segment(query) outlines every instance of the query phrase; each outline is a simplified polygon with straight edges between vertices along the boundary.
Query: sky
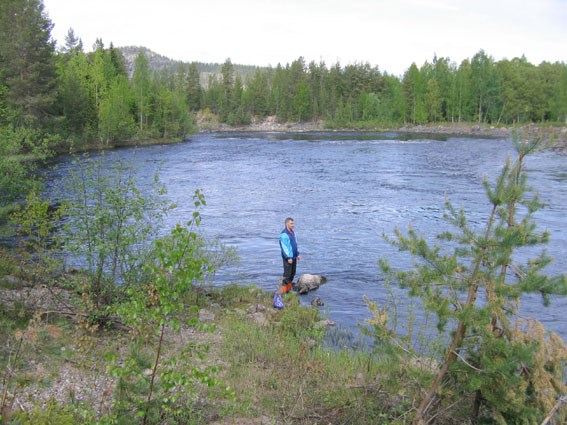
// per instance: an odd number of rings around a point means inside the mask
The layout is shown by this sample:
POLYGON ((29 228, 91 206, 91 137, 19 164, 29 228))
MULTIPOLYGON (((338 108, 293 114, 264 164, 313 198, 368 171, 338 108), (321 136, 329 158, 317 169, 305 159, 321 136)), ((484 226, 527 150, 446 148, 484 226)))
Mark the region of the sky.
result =
POLYGON ((43 0, 46 12, 54 25, 52 35, 58 46, 64 45, 66 32, 71 28, 82 41, 85 51, 91 51, 95 40, 100 37, 107 47, 112 42, 115 47, 144 46, 157 53, 184 62, 224 63, 229 57, 233 64, 268 66, 287 65, 302 56, 306 62, 323 62, 328 66, 367 63, 389 74, 400 76, 414 63, 419 67, 436 56, 450 59, 458 65, 465 59, 470 59, 481 49, 496 61, 524 56, 536 66, 542 62, 567 62, 567 0, 263 0, 43 0))

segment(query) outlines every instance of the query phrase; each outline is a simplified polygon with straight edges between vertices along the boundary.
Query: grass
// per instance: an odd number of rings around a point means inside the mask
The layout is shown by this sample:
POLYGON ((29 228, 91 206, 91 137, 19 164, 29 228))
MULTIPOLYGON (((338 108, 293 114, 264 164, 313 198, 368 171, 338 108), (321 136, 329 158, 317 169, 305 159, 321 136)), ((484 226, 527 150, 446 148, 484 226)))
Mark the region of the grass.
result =
MULTIPOLYGON (((148 424, 237 424, 241 425, 274 424, 410 424, 411 408, 419 387, 408 372, 397 365, 386 364, 369 350, 357 350, 340 343, 330 346, 328 333, 316 308, 300 306, 298 295, 284 295, 285 309, 277 310, 272 307, 272 295, 252 286, 229 285, 220 289, 194 288, 187 298, 182 323, 193 323, 203 308, 210 313, 208 321, 197 326, 182 326, 180 333, 168 332, 164 341, 157 384, 148 420, 148 424)), ((11 285, 0 290, 0 337, 5 343, 0 348, 0 372, 4 377, 0 393, 6 393, 3 416, 6 423, 16 424, 61 422, 83 424, 141 424, 139 413, 145 403, 157 338, 135 339, 125 327, 97 328, 86 326, 76 317, 33 309, 34 303, 15 305, 4 303, 6 293, 25 289, 11 285)), ((8 263, 0 280, 6 280, 5 275, 19 269, 8 263)), ((334 343, 342 339, 336 330, 332 332, 334 343)), ((80 312, 80 299, 70 298, 80 312)))
POLYGON ((251 322, 227 315, 222 321, 223 337, 219 352, 222 358, 229 361, 223 376, 224 382, 232 387, 237 395, 233 415, 253 418, 263 416, 277 418, 277 423, 309 424, 322 423, 365 424, 384 419, 384 423, 395 423, 396 418, 391 418, 386 408, 382 409, 380 398, 385 399, 383 389, 376 379, 380 376, 380 365, 370 351, 333 350, 325 347, 325 329, 318 325, 319 317, 317 310, 300 306, 292 303, 276 313, 269 325, 259 326, 251 322))

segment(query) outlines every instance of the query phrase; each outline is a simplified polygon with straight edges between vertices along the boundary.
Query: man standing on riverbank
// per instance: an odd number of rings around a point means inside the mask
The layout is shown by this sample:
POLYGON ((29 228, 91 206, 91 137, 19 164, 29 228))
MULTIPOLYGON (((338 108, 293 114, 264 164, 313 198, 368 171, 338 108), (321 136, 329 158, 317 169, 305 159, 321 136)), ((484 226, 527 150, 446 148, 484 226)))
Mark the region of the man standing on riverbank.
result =
POLYGON ((283 263, 283 276, 281 282, 281 293, 285 293, 291 291, 293 279, 295 277, 297 261, 301 259, 298 249, 296 236, 294 230, 294 222, 293 218, 289 217, 285 219, 285 226, 279 236, 279 241, 283 263))

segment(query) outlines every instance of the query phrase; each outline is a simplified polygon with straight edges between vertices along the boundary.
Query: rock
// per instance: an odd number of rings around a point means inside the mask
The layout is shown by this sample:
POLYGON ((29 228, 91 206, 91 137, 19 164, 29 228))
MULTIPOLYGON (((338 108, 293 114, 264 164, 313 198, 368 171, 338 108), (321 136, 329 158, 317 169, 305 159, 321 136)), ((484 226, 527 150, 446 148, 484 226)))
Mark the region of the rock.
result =
POLYGON ((258 312, 262 312, 266 310, 266 309, 265 305, 261 304, 257 304, 255 305, 251 305, 247 308, 246 312, 249 314, 252 314, 258 312))
POLYGON ((214 313, 211 312, 205 309, 201 309, 199 312, 199 321, 204 322, 210 321, 214 321, 215 317, 214 313))
POLYGON ((318 296, 311 301, 311 305, 315 307, 319 307, 324 306, 324 303, 322 299, 318 296))
POLYGON ((257 312, 252 315, 252 316, 254 320, 258 325, 263 326, 267 326, 269 323, 268 319, 266 317, 263 313, 259 312, 257 312))
POLYGON ((305 294, 311 291, 318 289, 320 285, 325 283, 327 279, 325 276, 313 274, 301 274, 295 286, 295 290, 300 294, 305 294))
POLYGON ((328 327, 332 327, 336 326, 336 323, 330 320, 326 319, 327 320, 322 320, 316 323, 315 326, 315 327, 319 328, 328 327))

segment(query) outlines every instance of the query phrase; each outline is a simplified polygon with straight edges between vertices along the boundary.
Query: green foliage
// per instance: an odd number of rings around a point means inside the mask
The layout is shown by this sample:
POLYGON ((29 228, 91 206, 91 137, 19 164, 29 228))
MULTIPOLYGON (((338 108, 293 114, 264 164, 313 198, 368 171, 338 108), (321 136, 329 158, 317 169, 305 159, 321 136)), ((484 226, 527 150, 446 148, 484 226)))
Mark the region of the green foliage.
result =
POLYGON ((90 96, 89 77, 90 65, 86 54, 76 48, 70 47, 69 52, 61 57, 58 63, 58 99, 57 103, 60 111, 64 118, 60 130, 61 134, 66 138, 78 141, 80 145, 91 137, 89 133, 93 130, 93 122, 96 122, 95 112, 94 97, 90 96))
POLYGON ((17 269, 17 263, 10 253, 10 252, 4 249, 5 248, 0 248, 0 287, 5 287, 3 286, 9 287, 13 284, 3 282, 3 277, 8 276, 14 273, 17 269))
POLYGON ((311 97, 307 83, 304 81, 300 81, 297 85, 295 95, 293 99, 293 105, 296 116, 297 121, 305 121, 309 120, 310 116, 311 106, 311 97))
POLYGON ((299 305, 295 305, 288 300, 286 300, 286 307, 282 310, 279 324, 282 331, 286 334, 290 334, 296 337, 315 337, 319 338, 323 336, 321 327, 316 325, 316 320, 319 314, 317 309, 313 309, 305 308, 299 305))
MULTIPOLYGON (((238 91, 237 78, 226 78, 222 80, 212 77, 203 92, 205 106, 221 116, 221 120, 230 124, 239 124, 235 117, 239 108, 254 116, 276 115, 278 121, 324 119, 332 126, 377 127, 381 125, 422 124, 437 122, 469 122, 507 124, 548 121, 561 122, 565 120, 564 110, 566 73, 564 64, 543 64, 537 67, 526 62, 525 58, 512 61, 527 63, 514 73, 507 72, 506 61, 496 62, 481 49, 472 59, 465 59, 458 67, 447 58, 434 57, 431 63, 425 62, 421 68, 414 64, 405 72, 402 78, 382 73, 366 64, 349 65, 343 68, 338 64, 329 69, 325 65, 312 62, 306 67, 302 57, 285 66, 279 65, 275 68, 259 69, 248 80, 242 92, 243 104, 236 103, 234 93, 238 91)), ((225 66, 225 74, 230 69, 225 66)))
MULTIPOLYGON (((387 239, 402 251, 407 251, 417 259, 414 268, 408 271, 394 271, 385 260, 381 260, 381 268, 388 278, 408 290, 411 296, 420 298, 424 310, 436 316, 438 333, 444 339, 450 336, 442 357, 438 359, 441 365, 421 397, 414 424, 423 424, 447 404, 474 400, 474 404, 460 408, 469 410, 472 417, 486 416, 494 420, 516 423, 526 418, 541 421, 557 397, 567 390, 564 383, 563 366, 567 360, 567 346, 555 335, 546 335, 542 328, 527 325, 517 317, 521 296, 526 293, 539 293, 547 305, 550 295, 567 295, 567 280, 565 276, 547 277, 544 268, 552 260, 544 253, 520 265, 513 254, 520 248, 545 244, 549 237, 547 232, 539 233, 533 221, 533 214, 542 207, 537 196, 527 197, 527 179, 524 167, 525 157, 541 146, 542 142, 537 136, 515 137, 518 159, 514 164, 507 162, 494 186, 485 183, 487 196, 492 206, 484 231, 480 233, 467 222, 465 212, 456 210, 448 201, 446 219, 458 231, 441 233, 438 238, 446 243, 445 247, 430 244, 411 227, 406 234, 396 229, 394 239, 387 239), (551 353, 546 361, 541 361, 541 350, 551 353), (462 394, 470 395, 463 399, 462 394)), ((385 354, 400 356, 404 343, 398 341, 388 320, 388 312, 373 306, 374 317, 371 322, 385 354)), ((436 351, 422 353, 429 356, 436 351)))
POLYGON ((153 98, 152 103, 153 109, 150 132, 154 134, 158 137, 166 138, 181 137, 185 136, 193 131, 193 125, 192 116, 189 111, 186 98, 183 92, 183 86, 173 87, 169 87, 168 81, 164 78, 156 78, 154 81, 153 98))
POLYGON ((101 100, 99 107, 99 138, 106 144, 113 142, 128 140, 135 134, 136 126, 134 119, 131 113, 133 103, 131 98, 131 94, 126 77, 120 76, 113 79, 108 91, 108 95, 101 100))
POLYGON ((164 215, 172 207, 163 197, 166 191, 155 174, 152 187, 146 196, 138 189, 134 169, 121 161, 113 163, 109 171, 103 167, 103 157, 94 160, 87 157, 80 166, 75 167, 65 185, 68 197, 64 230, 66 249, 76 266, 86 271, 86 280, 80 290, 91 300, 88 304, 94 311, 88 312, 96 317, 106 315, 105 309, 124 294, 131 286, 139 282, 143 270, 151 257, 149 243, 156 236, 164 215))
POLYGON ((54 424, 61 425, 76 425, 79 418, 77 416, 69 406, 62 406, 52 399, 48 401, 45 407, 39 407, 29 412, 19 411, 12 417, 9 423, 12 425, 50 425, 54 424))
MULTIPOLYGON (((136 59, 134 73, 129 80, 121 53, 111 45, 107 50, 100 39, 93 53, 85 54, 77 41, 61 51, 57 57, 58 83, 57 110, 61 117, 56 123, 55 128, 66 140, 66 148, 83 150, 93 145, 115 145, 128 142, 134 139, 183 137, 193 131, 193 118, 190 112, 191 105, 188 101, 195 102, 194 98, 189 99, 185 93, 187 85, 184 80, 184 74, 152 73, 145 53, 141 51, 136 59)), ((193 91, 200 78, 193 72, 189 81, 193 91)))
POLYGON ((202 98, 202 94, 203 90, 201 86, 200 80, 200 76, 199 72, 195 63, 190 63, 188 71, 186 88, 187 86, 187 105, 189 110, 195 112, 201 109, 202 98))
POLYGON ((234 112, 229 112, 227 119, 227 124, 232 126, 245 125, 249 125, 252 119, 250 114, 245 111, 244 108, 240 107, 234 112))
POLYGON ((147 57, 144 52, 140 51, 136 57, 135 64, 135 68, 132 80, 135 100, 138 114, 138 122, 139 132, 143 135, 144 130, 147 123, 150 112, 150 89, 151 85, 150 76, 150 71, 147 57))
POLYGON ((33 285, 44 284, 50 284, 61 270, 61 261, 58 257, 58 243, 56 239, 56 229, 64 212, 62 207, 51 207, 49 200, 42 199, 35 190, 27 196, 25 206, 18 206, 11 217, 19 240, 19 255, 21 260, 20 264, 21 270, 20 275, 26 278, 27 282, 33 285))
MULTIPOLYGON (((178 357, 172 357, 167 363, 160 362, 162 355, 163 339, 168 329, 178 333, 182 324, 180 320, 185 309, 188 292, 212 270, 213 266, 208 257, 204 241, 196 232, 201 220, 197 209, 206 203, 204 195, 197 189, 194 195, 195 213, 186 226, 177 225, 168 236, 157 239, 154 243, 151 258, 145 265, 145 279, 136 285, 128 287, 126 300, 118 305, 117 312, 126 325, 130 327, 136 337, 146 341, 146 348, 151 347, 154 353, 154 359, 152 364, 136 361, 141 351, 135 350, 123 366, 113 368, 115 374, 127 379, 123 382, 141 382, 145 398, 137 397, 124 386, 124 391, 127 397, 120 397, 119 402, 126 405, 127 410, 133 403, 143 418, 142 423, 153 422, 152 417, 156 412, 175 410, 180 397, 188 395, 197 382, 212 386, 218 382, 212 377, 217 368, 209 367, 202 369, 191 365, 188 360, 195 356, 203 356, 202 347, 191 345, 178 357), (149 376, 143 372, 151 367, 149 376), (153 335, 158 335, 158 340, 154 342, 153 335), (152 401, 159 392, 156 402, 152 401)), ((189 326, 196 326, 196 321, 190 321, 189 326)))
POLYGON ((0 126, 0 218, 6 213, 16 200, 22 200, 22 195, 28 192, 39 185, 38 179, 33 175, 38 163, 50 156, 49 146, 50 138, 42 135, 39 131, 21 127, 15 128, 10 125, 0 126))
MULTIPOLYGON (((176 225, 171 231, 169 235, 155 240, 151 253, 145 264, 144 280, 127 288, 128 300, 120 306, 118 312, 126 324, 133 327, 140 334, 145 334, 144 330, 149 327, 154 329, 166 324, 174 329, 179 329, 180 323, 178 313, 183 311, 185 298, 194 285, 203 280, 207 273, 213 272, 203 239, 194 231, 201 221, 199 213, 195 212, 192 219, 186 226, 176 225)), ((205 202, 203 195, 200 191, 195 191, 195 207, 197 208, 205 202)))
POLYGON ((421 74, 414 62, 405 74, 403 80, 405 98, 406 100, 407 110, 406 122, 409 122, 413 124, 422 124, 426 122, 425 95, 425 85, 421 74))

